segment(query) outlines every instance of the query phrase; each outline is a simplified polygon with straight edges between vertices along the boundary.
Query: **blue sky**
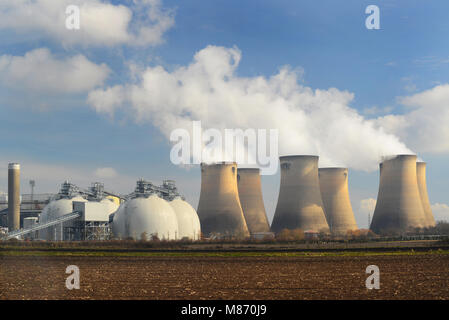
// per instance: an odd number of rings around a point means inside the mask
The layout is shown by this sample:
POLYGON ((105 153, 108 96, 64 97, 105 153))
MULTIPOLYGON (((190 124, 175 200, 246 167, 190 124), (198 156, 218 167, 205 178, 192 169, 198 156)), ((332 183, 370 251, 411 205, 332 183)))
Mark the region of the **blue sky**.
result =
MULTIPOLYGON (((36 49, 47 48, 54 60, 63 60, 80 54, 97 66, 104 64, 109 70, 90 87, 68 92, 49 89, 39 85, 39 75, 29 73, 38 88, 33 90, 24 90, 19 81, 13 84, 8 80, 12 69, 5 70, 0 61, 0 134, 3 138, 0 148, 3 169, 8 162, 17 161, 35 168, 22 175, 23 185, 35 177, 37 192, 55 192, 63 179, 69 178, 84 186, 90 181, 102 179, 114 190, 127 193, 133 188, 135 179, 141 177, 157 182, 165 178, 175 179, 194 207, 199 197, 200 180, 198 167, 188 170, 174 166, 169 159, 170 146, 166 137, 151 121, 136 121, 132 109, 121 109, 112 115, 98 112, 87 101, 88 92, 133 82, 128 66, 132 63, 142 70, 149 66, 161 66, 169 72, 190 64, 195 54, 210 45, 227 48, 237 47, 241 53, 241 60, 235 72, 236 77, 269 77, 277 73, 282 66, 288 65, 293 69, 302 70, 301 85, 315 89, 335 88, 355 95, 348 105, 367 120, 410 113, 415 107, 402 104, 399 97, 410 97, 449 82, 448 1, 362 1, 358 0, 342 1, 323 0, 317 1, 165 1, 158 5, 158 14, 172 17, 173 23, 163 31, 159 41, 137 46, 126 40, 106 45, 96 45, 87 37, 71 42, 71 34, 45 29, 44 24, 20 23, 20 4, 13 8, 17 14, 17 23, 0 25, 0 57, 21 57, 36 49), (365 8, 372 3, 380 7, 380 30, 366 30, 365 25, 365 8), (97 168, 112 168, 117 172, 109 177, 95 176, 97 168), (50 172, 52 165, 61 168, 55 173, 50 172)), ((431 203, 449 204, 447 193, 449 186, 449 148, 416 143, 413 135, 394 128, 390 131, 428 163, 428 186, 431 203)), ((354 209, 359 226, 366 227, 366 213, 359 210, 360 200, 377 197, 378 171, 350 170, 350 190, 354 209)), ((270 221, 274 212, 279 184, 279 174, 262 178, 265 200, 270 221)), ((116 6, 123 5, 137 13, 131 1, 110 1, 88 0, 116 6)), ((444 100, 433 109, 442 113, 432 115, 437 118, 448 119, 444 100)), ((0 190, 7 190, 6 170, 0 176, 0 190)), ((5 17, 8 5, 0 3, 0 19, 5 17)), ((429 120, 426 124, 432 128, 442 125, 429 120)), ((437 134, 432 140, 449 138, 437 134)), ((154 23, 143 18, 139 23, 154 23)))

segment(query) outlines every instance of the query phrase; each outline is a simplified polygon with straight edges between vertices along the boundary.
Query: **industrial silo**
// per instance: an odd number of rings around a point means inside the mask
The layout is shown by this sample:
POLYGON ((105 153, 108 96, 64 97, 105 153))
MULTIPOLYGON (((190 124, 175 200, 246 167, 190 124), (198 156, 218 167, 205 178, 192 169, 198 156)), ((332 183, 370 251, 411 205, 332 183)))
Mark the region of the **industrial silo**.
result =
POLYGON ((305 231, 330 232, 326 219, 319 185, 318 168, 318 156, 299 155, 297 156, 286 156, 280 157, 281 177, 280 188, 277 206, 271 227, 272 231, 279 232, 284 229, 301 229, 305 231))
POLYGON ((176 197, 176 198, 169 202, 173 209, 176 215, 178 223, 178 239, 186 238, 192 240, 201 240, 201 232, 200 221, 197 213, 193 207, 189 203, 185 201, 180 197, 176 197))
POLYGON ((427 186, 426 179, 426 162, 417 162, 417 178, 419 191, 424 212, 426 219, 426 223, 427 227, 431 227, 435 226, 435 220, 432 212, 431 207, 428 196, 427 186))
POLYGON ((114 237, 124 239, 128 238, 141 239, 145 236, 149 240, 153 235, 162 240, 174 240, 179 239, 179 235, 177 217, 171 205, 165 200, 161 198, 156 194, 152 194, 147 197, 136 197, 123 203, 115 213, 113 217, 112 226, 112 230, 114 237))
POLYGON ((348 188, 348 168, 319 168, 319 183, 326 216, 329 227, 333 234, 342 235, 346 235, 349 230, 358 230, 350 200, 348 188))
POLYGON ((205 236, 244 238, 249 237, 249 231, 243 213, 238 194, 237 179, 237 164, 233 162, 223 162, 219 163, 209 164, 201 163, 201 192, 197 211, 200 219, 202 231, 205 236))
POLYGON ((9 232, 20 229, 20 165, 16 163, 10 163, 8 166, 8 228, 9 232))
POLYGON ((405 232, 417 227, 421 228, 426 226, 426 221, 417 181, 417 176, 416 155, 398 155, 390 159, 383 161, 380 165, 380 179, 378 197, 373 217, 370 228, 374 233, 388 233, 405 232))
POLYGON ((256 168, 238 168, 237 170, 238 192, 240 201, 245 219, 250 233, 269 232, 270 228, 266 214, 263 200, 261 184, 260 169, 256 168))

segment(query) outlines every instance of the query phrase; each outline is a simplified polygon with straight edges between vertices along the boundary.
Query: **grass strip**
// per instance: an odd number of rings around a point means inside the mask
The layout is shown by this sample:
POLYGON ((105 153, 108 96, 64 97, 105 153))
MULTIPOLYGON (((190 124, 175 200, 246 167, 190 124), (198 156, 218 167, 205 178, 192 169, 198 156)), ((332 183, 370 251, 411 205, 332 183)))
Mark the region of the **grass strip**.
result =
POLYGON ((441 255, 445 255, 449 254, 449 250, 440 250, 416 251, 412 250, 369 252, 371 251, 350 251, 320 252, 262 252, 240 251, 204 252, 169 252, 165 251, 155 252, 129 251, 125 252, 103 251, 78 251, 74 252, 66 251, 60 251, 56 250, 34 251, 8 250, 0 251, 0 258, 3 256, 33 256, 80 257, 221 257, 225 258, 242 257, 353 257, 376 256, 408 256, 436 254, 441 255))

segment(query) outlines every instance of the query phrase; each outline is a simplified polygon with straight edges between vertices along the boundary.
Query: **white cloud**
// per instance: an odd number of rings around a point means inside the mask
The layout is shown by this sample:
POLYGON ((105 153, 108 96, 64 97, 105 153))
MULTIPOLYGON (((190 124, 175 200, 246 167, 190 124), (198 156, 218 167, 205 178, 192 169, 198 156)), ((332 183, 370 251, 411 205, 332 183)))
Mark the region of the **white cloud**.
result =
POLYGON ((436 221, 444 220, 448 222, 449 222, 449 207, 447 204, 435 203, 436 204, 432 204, 431 207, 435 220, 436 221))
POLYGON ((85 92, 103 84, 111 70, 104 64, 98 65, 90 61, 84 55, 78 55, 66 58, 58 59, 46 48, 41 48, 30 51, 23 56, 18 56, 4 55, 0 56, 0 81, 2 85, 11 88, 30 90, 34 92, 50 93, 76 93, 85 92))
POLYGON ((26 0, 0 0, 0 30, 13 30, 17 33, 47 37, 61 43, 65 46, 79 45, 86 46, 111 46, 124 44, 145 46, 150 45, 157 45, 163 42, 163 34, 175 24, 172 11, 163 9, 160 0, 134 0, 132 6, 114 5, 102 0, 36 0, 32 1, 26 0), (77 5, 80 9, 80 30, 67 30, 66 25, 66 9, 67 5, 77 5))
POLYGON ((393 111, 393 107, 389 106, 388 106, 381 108, 377 106, 371 106, 373 107, 364 108, 363 110, 363 114, 367 115, 365 116, 370 116, 387 114, 393 111))
POLYGON ((117 171, 113 168, 109 167, 105 167, 103 168, 99 168, 95 170, 94 175, 99 178, 114 178, 118 176, 118 175, 117 171))
POLYGON ((108 114, 112 116, 115 110, 120 107, 123 103, 125 99, 125 94, 123 86, 114 86, 116 87, 111 87, 104 90, 98 90, 90 92, 88 96, 88 103, 93 106, 98 113, 108 114))
POLYGON ((389 115, 380 118, 375 121, 378 127, 398 136, 404 141, 413 149, 419 152, 445 153, 449 151, 449 84, 444 84, 422 92, 406 97, 399 98, 399 102, 408 107, 409 111, 400 115, 389 115))
POLYGON ((190 129, 192 120, 201 120, 204 128, 251 128, 280 129, 280 154, 320 154, 320 165, 339 165, 365 170, 376 170, 381 156, 399 153, 412 153, 409 149, 394 136, 374 127, 373 123, 365 119, 349 106, 354 97, 352 93, 332 88, 324 90, 302 86, 298 81, 298 73, 288 67, 282 67, 278 73, 270 77, 239 77, 236 73, 241 57, 241 52, 236 48, 209 46, 195 54, 192 64, 176 68, 171 73, 160 66, 146 68, 138 73, 138 80, 131 83, 94 91, 89 94, 88 102, 99 112, 112 114, 120 107, 138 122, 150 122, 161 130, 168 138, 172 130, 179 128, 190 129))

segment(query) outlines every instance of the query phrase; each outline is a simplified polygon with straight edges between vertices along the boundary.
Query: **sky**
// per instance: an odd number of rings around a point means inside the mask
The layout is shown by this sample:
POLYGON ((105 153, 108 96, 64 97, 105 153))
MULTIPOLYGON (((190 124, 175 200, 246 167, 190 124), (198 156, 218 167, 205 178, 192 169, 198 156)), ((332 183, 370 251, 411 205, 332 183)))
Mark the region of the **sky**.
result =
MULTIPOLYGON (((366 229, 369 213, 373 212, 378 186, 378 163, 382 156, 401 153, 415 153, 426 162, 429 195, 436 220, 449 219, 449 44, 447 40, 449 3, 443 0, 371 1, 350 0, 346 1, 218 1, 175 1, 143 0, 139 1, 61 0, 12 1, 0 0, 0 174, 0 191, 7 190, 7 166, 9 162, 20 162, 22 167, 22 193, 30 193, 29 179, 36 180, 35 193, 56 192, 66 178, 83 188, 95 181, 102 181, 109 190, 124 193, 132 192, 138 177, 158 183, 165 179, 173 179, 192 206, 197 207, 201 182, 199 166, 177 166, 170 161, 170 133, 177 128, 190 129, 192 121, 201 121, 205 128, 279 129, 279 154, 319 154, 321 166, 349 166, 349 191, 358 226, 366 229), (365 25, 367 5, 379 6, 380 29, 368 30, 365 25), (67 5, 80 7, 80 30, 66 29, 67 5)), ((278 173, 262 176, 263 194, 269 220, 273 217, 278 195, 280 177, 278 173)))

